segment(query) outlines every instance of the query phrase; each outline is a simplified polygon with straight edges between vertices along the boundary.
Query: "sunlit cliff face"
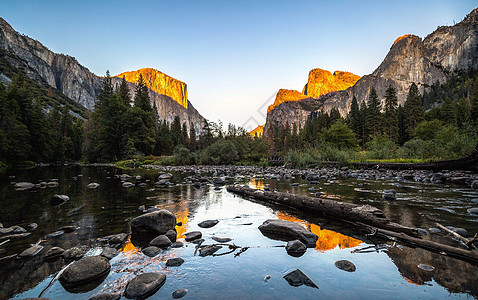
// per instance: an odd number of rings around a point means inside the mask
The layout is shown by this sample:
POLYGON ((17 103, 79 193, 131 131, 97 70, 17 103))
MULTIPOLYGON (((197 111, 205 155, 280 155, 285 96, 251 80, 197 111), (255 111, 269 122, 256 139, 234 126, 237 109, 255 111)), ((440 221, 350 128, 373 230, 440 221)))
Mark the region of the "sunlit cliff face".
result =
POLYGON ((263 130, 265 125, 259 125, 259 126, 255 128, 255 129, 248 133, 253 137, 257 136, 258 137, 262 137, 263 133, 263 130))
POLYGON ((285 220, 297 223, 304 225, 312 232, 316 234, 318 238, 315 249, 319 251, 326 251, 334 249, 338 246, 340 249, 351 248, 360 245, 363 241, 350 237, 344 235, 336 232, 320 228, 320 226, 313 224, 309 224, 299 219, 282 212, 278 212, 277 215, 279 219, 285 220))
POLYGON ((145 68, 135 71, 125 72, 118 75, 116 77, 122 78, 124 77, 126 81, 133 83, 138 83, 139 75, 141 74, 148 88, 149 88, 158 94, 165 95, 171 98, 175 101, 182 106, 186 108, 188 107, 187 92, 187 86, 185 83, 171 77, 155 69, 149 68, 145 68))
POLYGON ((310 98, 309 97, 299 92, 294 90, 280 89, 276 95, 276 97, 274 103, 268 107, 268 112, 269 112, 279 105, 284 102, 291 101, 298 101, 303 99, 310 98))
POLYGON ((303 94, 313 98, 317 98, 328 93, 338 91, 344 90, 354 85, 361 77, 349 72, 337 71, 336 70, 333 74, 329 71, 317 68, 310 71, 309 73, 308 82, 304 88, 303 94))
POLYGON ((394 42, 392 46, 399 42, 399 41, 411 36, 411 34, 407 34, 402 36, 401 36, 397 38, 394 42))

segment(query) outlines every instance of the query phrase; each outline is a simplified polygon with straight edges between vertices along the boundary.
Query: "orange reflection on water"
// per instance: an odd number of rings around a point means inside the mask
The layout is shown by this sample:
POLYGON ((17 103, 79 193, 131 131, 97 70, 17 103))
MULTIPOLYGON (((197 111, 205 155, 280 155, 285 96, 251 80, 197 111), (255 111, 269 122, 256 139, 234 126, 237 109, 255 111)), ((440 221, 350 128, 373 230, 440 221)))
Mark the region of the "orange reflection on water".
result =
POLYGON ((123 252, 127 257, 131 257, 132 256, 140 251, 136 246, 134 246, 130 239, 128 239, 121 249, 119 250, 123 252))
POLYGON ((254 188, 259 189, 263 189, 265 185, 264 186, 264 181, 259 179, 253 178, 252 181, 252 186, 253 184, 254 188))
POLYGON ((285 220, 301 224, 307 228, 318 236, 318 238, 315 249, 321 251, 325 251, 335 249, 338 245, 340 249, 342 249, 355 247, 363 243, 363 241, 344 235, 340 233, 325 229, 321 229, 318 225, 308 223, 302 220, 292 216, 283 212, 276 212, 279 219, 285 220))
POLYGON ((407 277, 402 275, 405 280, 409 283, 416 285, 416 286, 423 285, 423 282, 422 284, 415 282, 411 279, 407 277))
POLYGON ((183 209, 185 210, 178 211, 174 213, 176 217, 176 221, 179 223, 180 221, 182 224, 182 226, 176 226, 177 235, 177 239, 184 238, 184 233, 188 232, 187 231, 188 213, 188 209, 183 209))

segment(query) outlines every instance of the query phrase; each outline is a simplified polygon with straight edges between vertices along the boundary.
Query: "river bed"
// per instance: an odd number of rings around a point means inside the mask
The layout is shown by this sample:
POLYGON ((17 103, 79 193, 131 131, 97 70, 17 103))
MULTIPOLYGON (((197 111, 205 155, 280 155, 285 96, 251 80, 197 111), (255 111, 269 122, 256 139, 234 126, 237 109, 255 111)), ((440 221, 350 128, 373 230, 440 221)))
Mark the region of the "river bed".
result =
MULTIPOLYGON (((12 298, 17 299, 42 296, 52 299, 84 299, 106 292, 123 292, 127 282, 139 274, 147 272, 161 272, 167 275, 166 283, 150 299, 170 298, 174 290, 181 289, 189 290, 184 299, 320 299, 325 298, 346 299, 473 298, 478 296, 478 267, 470 263, 421 249, 412 248, 396 243, 377 240, 343 224, 281 207, 266 205, 236 196, 226 191, 225 186, 206 183, 194 186, 184 180, 191 174, 189 169, 183 172, 171 171, 170 186, 154 186, 159 174, 167 172, 154 169, 121 170, 113 167, 91 167, 65 166, 61 167, 43 167, 10 173, 1 178, 0 195, 0 222, 5 227, 19 225, 31 232, 28 236, 2 244, 0 249, 0 299, 12 298), (80 290, 65 289, 54 277, 68 262, 61 259, 52 262, 42 259, 49 248, 56 246, 65 249, 83 246, 89 255, 100 254, 102 245, 98 239, 105 236, 127 232, 130 220, 142 214, 144 208, 154 207, 171 211, 182 225, 176 227, 179 241, 185 242, 183 247, 166 250, 154 257, 144 256, 140 247, 128 240, 120 249, 120 253, 110 260, 111 270, 106 278, 95 286, 80 290), (300 224, 319 236, 316 246, 300 257, 289 256, 284 248, 286 242, 268 239, 257 228, 267 219, 283 219, 300 224), (204 245, 216 243, 211 237, 227 237, 232 239, 231 243, 248 249, 237 256, 238 251, 226 255, 201 257, 195 254, 196 244, 184 241, 184 233, 197 230, 203 232, 204 245), (319 287, 291 286, 283 277, 298 268, 319 287), (13 182, 59 182, 55 187, 36 187, 24 190, 15 190, 13 182), (12 257, 28 248, 32 243, 44 246, 43 250, 33 257, 25 258, 12 257), (356 272, 348 272, 338 269, 334 263, 339 260, 348 260, 356 266, 356 272), (68 195, 70 199, 60 206, 52 206, 49 201, 54 194, 68 195), (180 267, 165 267, 166 260, 174 257, 182 257, 185 261, 180 267), (212 228, 200 228, 197 223, 215 218, 220 222, 212 228), (121 174, 128 174, 132 187, 123 187, 121 174), (72 232, 60 232, 59 227, 72 225, 78 228, 72 232), (99 183, 97 188, 87 188, 89 183, 99 183), (432 272, 418 266, 433 266, 432 272), (28 227, 34 222, 39 226, 33 230, 28 227)), ((334 199, 359 204, 368 204, 378 207, 394 222, 427 230, 432 238, 454 243, 451 238, 433 232, 436 223, 463 228, 472 236, 477 232, 478 217, 467 212, 469 208, 477 206, 478 192, 465 185, 422 182, 392 176, 332 177, 318 180, 315 184, 293 174, 287 178, 256 172, 221 174, 222 169, 200 175, 209 178, 226 175, 226 184, 239 183, 253 187, 334 199), (390 202, 382 198, 383 190, 396 189, 398 199, 390 202)), ((216 254, 228 252, 225 247, 216 254)))

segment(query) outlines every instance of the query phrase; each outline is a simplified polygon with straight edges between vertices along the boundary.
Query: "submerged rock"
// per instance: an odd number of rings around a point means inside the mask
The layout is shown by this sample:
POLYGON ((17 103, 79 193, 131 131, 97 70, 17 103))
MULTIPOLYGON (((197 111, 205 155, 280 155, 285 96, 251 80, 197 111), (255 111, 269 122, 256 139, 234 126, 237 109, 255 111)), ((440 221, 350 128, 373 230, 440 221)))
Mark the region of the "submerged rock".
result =
POLYGON ((397 200, 397 194, 395 190, 391 189, 392 190, 385 190, 383 195, 383 199, 388 200, 397 200))
POLYGON ((166 266, 171 267, 181 266, 184 262, 184 259, 180 258, 171 258, 166 261, 166 266))
POLYGON ((136 185, 130 182, 125 182, 121 184, 123 185, 122 186, 126 188, 134 187, 136 185))
POLYGON ((125 297, 131 299, 144 299, 151 296, 159 290, 162 286, 166 280, 166 275, 161 273, 145 273, 137 276, 128 282, 124 294, 125 297))
POLYGON ((117 249, 110 247, 104 247, 101 253, 101 257, 102 256, 110 260, 119 254, 119 251, 117 249))
POLYGON ((175 242, 171 244, 171 248, 179 248, 183 247, 184 244, 182 242, 178 241, 175 242))
POLYGON ((303 285, 304 285, 315 288, 319 288, 312 280, 299 269, 297 269, 293 271, 284 276, 284 278, 289 284, 289 285, 297 287, 303 285))
POLYGON ((89 183, 87 186, 87 188, 94 189, 100 186, 100 184, 93 182, 94 183, 89 183))
POLYGON ((213 236, 212 239, 217 242, 222 243, 226 243, 232 240, 231 238, 224 238, 213 236))
POLYGON ((63 248, 59 247, 51 247, 47 252, 44 258, 46 260, 52 260, 61 257, 65 251, 63 248))
POLYGON ((121 297, 121 293, 104 293, 88 298, 88 300, 119 300, 121 297))
POLYGON ((347 260, 340 260, 335 262, 335 266, 340 269, 349 272, 355 272, 356 270, 356 266, 351 262, 347 260))
POLYGON ((30 189, 36 186, 33 183, 29 182, 18 182, 14 184, 14 188, 19 191, 24 190, 30 189))
POLYGON ((59 205, 64 203, 70 199, 69 196, 65 195, 60 195, 56 194, 51 197, 51 201, 50 201, 52 205, 59 205))
POLYGON ((170 212, 166 210, 161 210, 153 212, 144 214, 132 219, 131 226, 132 234, 150 234, 154 236, 165 234, 168 230, 173 229, 176 225, 176 217, 170 212))
POLYGON ((87 250, 86 248, 81 249, 77 247, 73 247, 63 252, 62 257, 65 259, 77 260, 80 259, 86 254, 87 250))
POLYGON ((184 297, 188 292, 188 289, 177 289, 179 290, 175 290, 172 294, 172 298, 176 299, 184 297))
POLYGON ((198 224, 199 227, 204 228, 210 228, 218 224, 220 222, 217 220, 205 220, 207 221, 203 221, 198 224))
POLYGON ((44 247, 40 245, 35 245, 25 250, 17 256, 21 258, 32 257, 36 255, 43 250, 44 247))
POLYGON ((307 250, 307 249, 306 245, 299 240, 294 240, 288 242, 285 248, 288 254, 295 257, 299 257, 303 255, 307 250))
POLYGON ((99 256, 88 256, 90 257, 85 257, 73 263, 73 264, 66 268, 64 272, 60 275, 59 279, 62 285, 69 286, 75 286, 100 278, 108 274, 111 267, 109 261, 105 257, 99 256))
POLYGON ((302 242, 308 247, 315 247, 318 239, 317 235, 309 231, 300 225, 299 224, 284 220, 272 219, 268 219, 264 223, 258 227, 262 234, 270 238, 275 239, 289 241, 298 239, 302 242))
POLYGON ((191 232, 185 233, 185 240, 188 242, 196 240, 201 238, 202 237, 202 233, 198 231, 193 231, 191 232))
POLYGON ((7 228, 0 228, 0 236, 7 235, 19 234, 26 233, 26 231, 23 227, 15 225, 7 228))
POLYGON ((144 254, 149 257, 153 257, 159 254, 162 250, 159 248, 154 246, 150 246, 143 249, 142 250, 143 254, 144 254))
POLYGON ((207 245, 209 246, 204 246, 199 249, 199 256, 203 257, 212 255, 223 247, 219 246, 220 245, 207 245))

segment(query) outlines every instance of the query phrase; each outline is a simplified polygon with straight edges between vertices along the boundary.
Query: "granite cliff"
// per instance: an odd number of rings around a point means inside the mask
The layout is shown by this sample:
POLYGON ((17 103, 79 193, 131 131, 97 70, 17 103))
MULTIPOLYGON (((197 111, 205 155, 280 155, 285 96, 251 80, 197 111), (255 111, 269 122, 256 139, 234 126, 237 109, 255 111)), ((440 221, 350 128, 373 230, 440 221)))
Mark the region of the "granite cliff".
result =
MULTIPOLYGON (((94 109, 96 97, 101 87, 103 78, 96 75, 83 66, 73 57, 52 52, 38 41, 15 31, 4 19, 0 18, 0 48, 2 55, 10 65, 20 70, 30 78, 38 82, 44 83, 58 90, 71 99, 88 109, 94 109)), ((188 101, 186 84, 154 69, 147 68, 131 72, 126 72, 119 75, 112 81, 117 82, 124 76, 129 83, 133 96, 135 83, 141 72, 149 89, 152 104, 156 104, 160 118, 171 122, 177 114, 182 122, 186 122, 188 129, 192 124, 199 134, 205 120, 188 101)), ((0 78, 4 78, 5 74, 0 67, 0 78)))
POLYGON ((465 70, 478 67, 478 8, 467 15, 464 20, 452 26, 442 26, 423 39, 417 36, 408 34, 400 37, 395 40, 382 63, 372 74, 363 76, 352 86, 341 91, 330 92, 321 96, 311 95, 311 88, 308 84, 303 91, 315 98, 293 102, 284 102, 268 113, 265 132, 273 124, 295 123, 299 126, 303 126, 311 112, 319 110, 328 112, 333 108, 337 108, 344 117, 348 112, 354 95, 359 103, 366 100, 372 87, 376 88, 377 93, 382 100, 389 85, 393 86, 397 91, 399 105, 404 103, 411 83, 415 82, 422 93, 437 81, 442 83, 451 78, 452 74, 460 70, 465 70))

